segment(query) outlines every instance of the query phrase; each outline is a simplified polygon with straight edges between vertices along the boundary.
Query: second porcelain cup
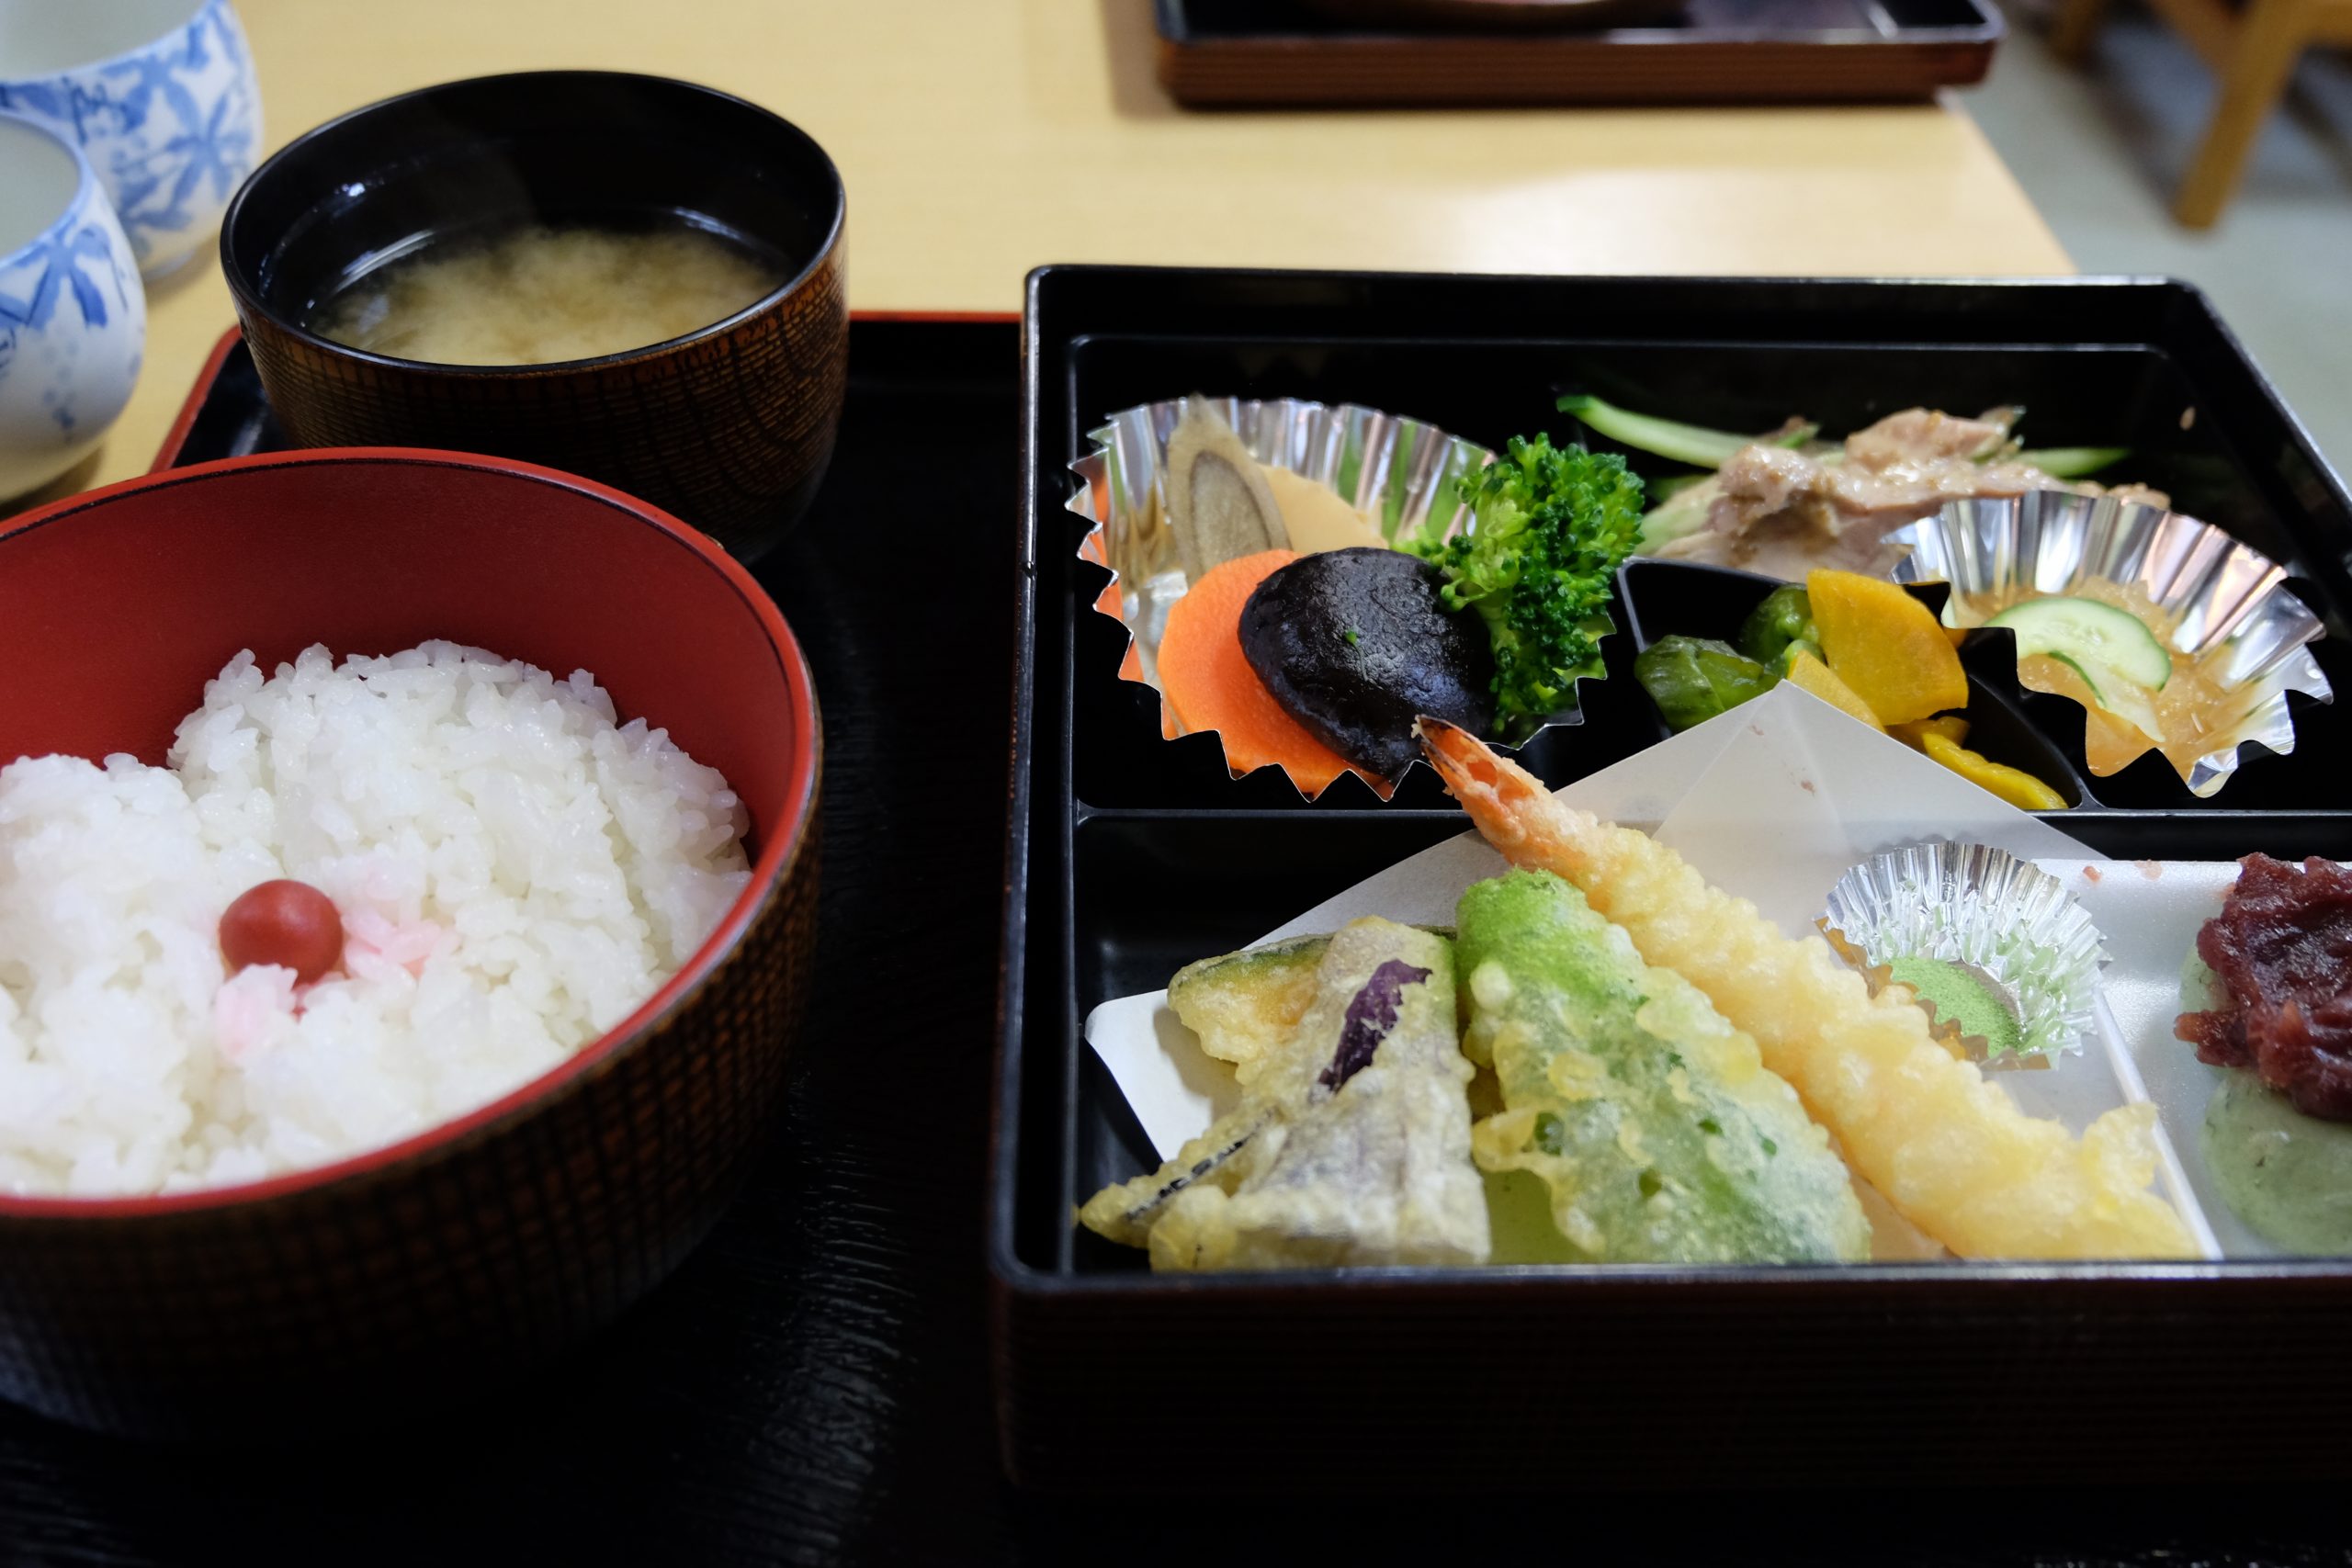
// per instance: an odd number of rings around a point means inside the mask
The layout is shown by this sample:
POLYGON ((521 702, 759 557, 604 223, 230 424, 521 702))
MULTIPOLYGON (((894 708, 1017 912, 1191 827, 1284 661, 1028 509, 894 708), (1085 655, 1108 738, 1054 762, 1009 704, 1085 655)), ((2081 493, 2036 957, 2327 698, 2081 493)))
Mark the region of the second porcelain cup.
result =
POLYGON ((46 120, 77 142, 103 184, 148 279, 177 268, 209 242, 231 197, 259 158, 262 134, 258 87, 244 35, 230 0, 0 0, 0 109, 46 120))

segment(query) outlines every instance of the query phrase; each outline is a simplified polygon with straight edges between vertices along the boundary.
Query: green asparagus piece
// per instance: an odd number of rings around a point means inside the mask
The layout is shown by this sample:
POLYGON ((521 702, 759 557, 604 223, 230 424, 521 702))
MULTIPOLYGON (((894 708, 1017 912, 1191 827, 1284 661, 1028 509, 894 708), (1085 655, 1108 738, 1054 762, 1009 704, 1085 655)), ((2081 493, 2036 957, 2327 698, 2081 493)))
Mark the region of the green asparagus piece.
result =
POLYGON ((1778 431, 1763 434, 1747 434, 1707 428, 1622 409, 1594 395, 1564 395, 1556 400, 1557 410, 1571 414, 1595 432, 1633 449, 1708 468, 1717 468, 1745 447, 1758 444, 1792 447, 1801 446, 1819 432, 1816 424, 1792 423, 1778 431))
POLYGON ((2108 468, 2130 455, 2130 447, 2075 447, 2021 450, 2014 454, 2014 461, 2028 464, 2056 479, 2080 479, 2108 468))

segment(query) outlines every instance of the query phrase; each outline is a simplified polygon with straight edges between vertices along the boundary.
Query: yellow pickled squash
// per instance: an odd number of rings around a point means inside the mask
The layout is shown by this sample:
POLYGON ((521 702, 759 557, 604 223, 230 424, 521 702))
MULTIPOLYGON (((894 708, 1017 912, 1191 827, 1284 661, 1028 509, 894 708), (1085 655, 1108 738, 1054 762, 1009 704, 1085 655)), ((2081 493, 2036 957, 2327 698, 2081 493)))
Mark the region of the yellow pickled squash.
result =
POLYGON ((1887 725, 1887 732, 1917 750, 1924 750, 1926 735, 1938 734, 1955 745, 1964 744, 1970 728, 1969 721, 1958 714, 1950 714, 1929 718, 1887 725))
POLYGON ((1960 745, 1941 734, 1930 731, 1923 738, 1922 750, 1932 760, 2017 807, 2027 810, 2057 810, 2066 808, 2067 801, 2058 791, 2028 773, 1995 761, 1960 745))
POLYGON ((1871 706, 1818 659, 1799 649, 1791 655, 1785 679, 1875 729, 1884 728, 1871 706))
POLYGON ((1816 570, 1807 575, 1807 592, 1826 667, 1872 710, 1882 726, 1924 719, 1948 709, 1965 707, 1969 699, 1967 681, 1952 641, 1928 606, 1891 581, 1845 571, 1816 570))

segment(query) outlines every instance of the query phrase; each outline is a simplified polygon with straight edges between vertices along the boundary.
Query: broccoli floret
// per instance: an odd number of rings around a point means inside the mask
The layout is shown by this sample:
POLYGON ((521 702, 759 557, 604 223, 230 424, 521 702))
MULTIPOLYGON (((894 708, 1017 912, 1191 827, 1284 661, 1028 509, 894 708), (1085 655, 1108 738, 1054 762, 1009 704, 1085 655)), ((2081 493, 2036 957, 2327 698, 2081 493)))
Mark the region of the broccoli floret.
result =
POLYGON ((1446 575, 1440 600, 1449 611, 1475 607, 1487 623, 1496 660, 1497 723, 1507 732, 1524 732, 1563 710, 1577 678, 1600 672, 1599 636, 1613 628, 1606 614, 1616 570, 1638 539, 1644 500, 1643 484, 1620 457, 1553 446, 1545 434, 1512 438, 1499 459, 1459 481, 1461 500, 1472 508, 1472 524, 1450 540, 1418 540, 1410 547, 1446 575))

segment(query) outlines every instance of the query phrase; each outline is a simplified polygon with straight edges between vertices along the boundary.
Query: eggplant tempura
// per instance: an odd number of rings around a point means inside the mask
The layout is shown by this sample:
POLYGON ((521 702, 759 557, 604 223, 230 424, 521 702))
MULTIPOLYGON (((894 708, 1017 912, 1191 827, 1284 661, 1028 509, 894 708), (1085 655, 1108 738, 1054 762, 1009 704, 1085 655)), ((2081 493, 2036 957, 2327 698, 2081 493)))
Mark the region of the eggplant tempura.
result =
POLYGON ((1317 964, 1315 998, 1294 1031, 1257 1059, 1244 1100, 1154 1174, 1103 1190, 1080 1209, 1080 1223, 1114 1241, 1148 1247, 1155 1269, 1234 1269, 1302 1266, 1453 1265, 1484 1262, 1490 1246, 1482 1181, 1472 1161, 1467 1086, 1474 1071, 1457 1048, 1454 962, 1446 938, 1380 919, 1365 919, 1334 933, 1317 964))

